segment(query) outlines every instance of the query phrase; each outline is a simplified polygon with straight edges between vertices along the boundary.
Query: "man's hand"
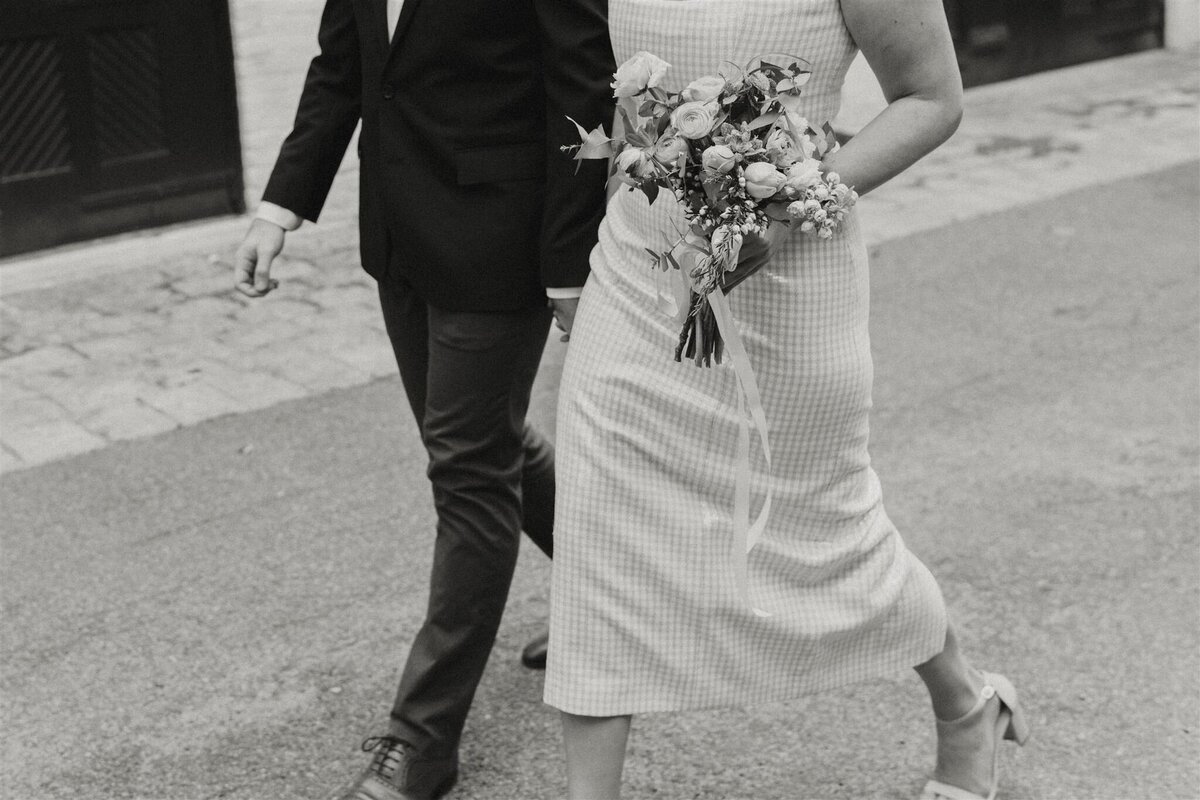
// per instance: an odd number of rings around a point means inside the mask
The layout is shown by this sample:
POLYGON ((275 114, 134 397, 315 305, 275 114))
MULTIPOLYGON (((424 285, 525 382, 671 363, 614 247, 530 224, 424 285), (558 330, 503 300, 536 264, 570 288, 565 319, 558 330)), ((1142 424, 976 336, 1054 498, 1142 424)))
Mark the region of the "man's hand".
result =
POLYGON ((557 298, 548 301, 553 312, 556 326, 564 332, 561 341, 568 342, 579 302, 579 298, 557 298))
POLYGON ((257 298, 264 296, 277 286, 278 282, 270 278, 270 269, 274 260, 282 250, 286 233, 279 225, 262 219, 254 219, 235 257, 235 286, 237 290, 248 297, 257 298))

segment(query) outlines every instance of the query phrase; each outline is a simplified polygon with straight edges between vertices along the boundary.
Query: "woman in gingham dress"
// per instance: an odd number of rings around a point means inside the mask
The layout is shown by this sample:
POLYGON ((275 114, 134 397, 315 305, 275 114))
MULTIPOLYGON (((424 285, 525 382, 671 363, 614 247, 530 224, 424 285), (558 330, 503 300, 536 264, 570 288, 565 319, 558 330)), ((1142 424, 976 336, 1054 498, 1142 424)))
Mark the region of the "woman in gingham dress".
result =
MULTIPOLYGON (((937 584, 925 566, 908 551, 886 513, 867 450, 872 368, 868 345, 868 259, 855 215, 828 242, 771 226, 770 262, 727 296, 762 392, 773 462, 752 477, 760 489, 770 479, 774 505, 766 532, 748 557, 750 598, 738 592, 732 550, 736 442, 741 422, 735 374, 727 365, 707 369, 672 361, 678 327, 655 307, 660 288, 644 250, 661 248, 667 233, 685 228, 679 208, 668 195, 650 206, 643 194, 621 191, 609 207, 571 334, 558 417, 558 495, 546 701, 563 712, 570 797, 585 800, 617 797, 630 718, 633 713, 774 702, 915 666, 930 692, 939 732, 938 763, 925 797, 987 797, 995 788, 993 757, 1001 737, 1024 739, 1023 721, 1009 682, 969 667, 958 649, 937 584), (771 615, 757 616, 747 599, 771 615)), ((786 53, 806 58, 813 71, 800 113, 817 124, 836 116, 845 71, 861 46, 890 100, 889 108, 825 163, 862 194, 894 176, 950 136, 961 113, 961 85, 941 0, 609 0, 610 25, 617 64, 643 49, 669 61, 668 88, 676 90, 725 61, 744 63, 761 54, 786 53)))

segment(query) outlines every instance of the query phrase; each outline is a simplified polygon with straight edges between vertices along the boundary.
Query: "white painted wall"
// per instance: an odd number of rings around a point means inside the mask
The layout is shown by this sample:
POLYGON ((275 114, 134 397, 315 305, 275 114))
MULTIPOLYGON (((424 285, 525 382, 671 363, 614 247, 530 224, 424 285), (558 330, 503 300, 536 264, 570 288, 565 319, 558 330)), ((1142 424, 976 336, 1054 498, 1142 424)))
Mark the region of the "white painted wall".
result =
POLYGON ((1165 0, 1165 44, 1168 49, 1184 49, 1197 45, 1200 41, 1200 0, 1165 0))

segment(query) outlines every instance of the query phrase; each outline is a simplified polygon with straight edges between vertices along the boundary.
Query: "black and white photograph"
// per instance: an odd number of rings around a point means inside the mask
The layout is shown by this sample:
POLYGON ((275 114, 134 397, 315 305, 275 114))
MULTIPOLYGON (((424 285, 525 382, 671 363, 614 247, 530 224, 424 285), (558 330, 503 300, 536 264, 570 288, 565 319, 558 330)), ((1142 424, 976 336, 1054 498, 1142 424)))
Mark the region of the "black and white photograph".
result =
POLYGON ((1200 800, 1200 0, 0 0, 0 799, 28 800, 1200 800))

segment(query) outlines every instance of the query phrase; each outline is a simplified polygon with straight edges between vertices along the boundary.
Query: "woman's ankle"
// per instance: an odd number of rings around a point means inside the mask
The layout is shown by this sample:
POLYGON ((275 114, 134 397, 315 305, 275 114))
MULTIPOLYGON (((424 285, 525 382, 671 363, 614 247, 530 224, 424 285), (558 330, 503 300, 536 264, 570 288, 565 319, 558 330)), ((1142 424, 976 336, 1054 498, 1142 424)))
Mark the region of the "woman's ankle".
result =
POLYGON ((973 667, 965 667, 960 671, 946 676, 945 680, 940 681, 936 692, 931 687, 930 696, 935 718, 942 722, 951 722, 960 719, 971 712, 978 706, 985 680, 981 672, 973 667))

